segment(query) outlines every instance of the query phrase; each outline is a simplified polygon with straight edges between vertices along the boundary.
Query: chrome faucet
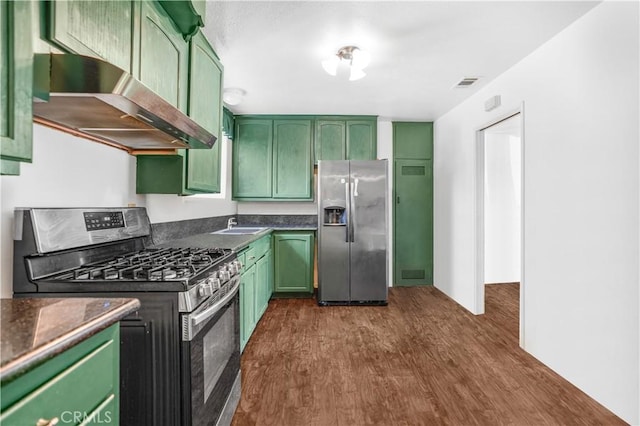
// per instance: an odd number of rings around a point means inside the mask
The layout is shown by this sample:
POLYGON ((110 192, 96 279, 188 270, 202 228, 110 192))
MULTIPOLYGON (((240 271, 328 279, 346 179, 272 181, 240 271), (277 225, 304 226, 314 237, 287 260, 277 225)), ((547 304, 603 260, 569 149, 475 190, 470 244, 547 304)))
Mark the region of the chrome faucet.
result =
POLYGON ((231 226, 237 225, 236 219, 232 217, 228 219, 227 228, 227 229, 231 229, 233 227, 231 226))

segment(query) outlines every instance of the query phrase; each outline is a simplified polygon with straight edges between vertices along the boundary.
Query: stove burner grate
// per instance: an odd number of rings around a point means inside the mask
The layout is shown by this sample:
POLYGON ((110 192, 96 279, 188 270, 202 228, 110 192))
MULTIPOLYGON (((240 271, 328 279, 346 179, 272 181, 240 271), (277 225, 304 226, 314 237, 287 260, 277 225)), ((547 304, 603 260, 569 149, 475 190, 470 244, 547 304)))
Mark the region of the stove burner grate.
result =
POLYGON ((217 249, 187 248, 149 249, 127 255, 117 256, 110 260, 82 266, 68 273, 63 274, 54 278, 63 280, 118 281, 124 280, 145 281, 166 281, 180 279, 187 279, 213 264, 223 257, 231 253, 231 250, 217 249))

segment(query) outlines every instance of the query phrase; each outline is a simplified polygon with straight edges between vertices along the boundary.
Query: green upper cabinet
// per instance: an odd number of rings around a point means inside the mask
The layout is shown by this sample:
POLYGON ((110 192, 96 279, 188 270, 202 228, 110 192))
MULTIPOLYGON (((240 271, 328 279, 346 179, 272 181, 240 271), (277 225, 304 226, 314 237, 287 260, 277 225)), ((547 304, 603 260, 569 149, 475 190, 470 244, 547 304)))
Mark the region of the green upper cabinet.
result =
POLYGON ((236 127, 233 145, 233 198, 239 200, 274 201, 278 200, 299 201, 307 201, 313 199, 312 182, 313 177, 311 160, 312 140, 312 120, 283 116, 277 119, 245 117, 236 117, 236 127))
POLYGON ((135 62, 135 73, 141 82, 170 103, 184 112, 187 110, 188 84, 189 46, 177 29, 174 23, 163 8, 155 2, 147 0, 140 2, 139 43, 139 49, 133 49, 138 58, 135 62))
POLYGON ((189 59, 189 94, 188 115, 218 138, 212 149, 180 150, 177 155, 138 155, 137 160, 136 193, 156 193, 185 195, 199 193, 219 193, 221 185, 222 103, 223 68, 216 55, 203 34, 199 32, 191 39, 189 59))
POLYGON ((431 159, 433 151, 433 122, 393 122, 394 159, 431 159))
POLYGON ((51 12, 48 39, 68 51, 83 55, 99 57, 131 73, 132 65, 134 1, 116 1, 56 0, 50 2, 51 12))
POLYGON ((272 169, 273 147, 273 121, 260 119, 236 119, 235 139, 233 143, 233 198, 270 198, 272 194, 272 169))
POLYGON ((311 120, 275 120, 273 126, 274 133, 273 184, 273 198, 280 199, 312 199, 311 130, 311 120))
POLYGON ((346 125, 347 131, 347 160, 375 160, 377 155, 377 122, 367 121, 347 121, 346 125))
POLYGON ((32 153, 32 114, 33 54, 31 28, 32 2, 20 1, 0 1, 0 72, 0 154, 2 161, 1 174, 19 174, 19 161, 31 162, 32 153))
POLYGON ((377 145, 377 122, 375 117, 343 117, 345 118, 327 119, 317 119, 315 123, 315 164, 319 160, 375 160, 377 155, 376 149, 377 145))
POLYGON ((188 150, 186 155, 187 161, 187 190, 220 193, 220 169, 222 137, 222 114, 223 110, 222 101, 223 68, 216 55, 203 34, 199 32, 192 39, 190 45, 189 102, 189 116, 218 138, 215 144, 210 150, 188 150))
POLYGON ((315 157, 316 161, 320 159, 325 160, 344 160, 346 149, 346 123, 343 121, 336 121, 316 120, 315 157))

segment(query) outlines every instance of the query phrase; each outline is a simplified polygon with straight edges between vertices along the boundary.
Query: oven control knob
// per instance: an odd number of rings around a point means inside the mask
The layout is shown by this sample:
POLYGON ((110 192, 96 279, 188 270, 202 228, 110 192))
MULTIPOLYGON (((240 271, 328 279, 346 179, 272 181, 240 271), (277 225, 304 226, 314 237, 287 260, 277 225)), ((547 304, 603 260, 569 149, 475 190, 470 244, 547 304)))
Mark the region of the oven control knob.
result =
POLYGON ((230 272, 225 270, 220 272, 220 278, 222 281, 226 281, 230 279, 231 277, 231 276, 230 272))
POLYGON ((233 263, 229 263, 227 266, 227 270, 231 275, 235 275, 238 271, 237 265, 236 265, 233 263))
POLYGON ((201 283, 198 290, 199 296, 203 297, 206 296, 210 296, 213 294, 213 290, 211 284, 208 279, 206 282, 201 283))
POLYGON ((217 290, 220 289, 221 285, 220 279, 218 278, 211 278, 211 286, 213 290, 217 290))
POLYGON ((242 261, 236 260, 232 262, 236 267, 237 271, 238 271, 242 270, 243 266, 241 262, 242 261))

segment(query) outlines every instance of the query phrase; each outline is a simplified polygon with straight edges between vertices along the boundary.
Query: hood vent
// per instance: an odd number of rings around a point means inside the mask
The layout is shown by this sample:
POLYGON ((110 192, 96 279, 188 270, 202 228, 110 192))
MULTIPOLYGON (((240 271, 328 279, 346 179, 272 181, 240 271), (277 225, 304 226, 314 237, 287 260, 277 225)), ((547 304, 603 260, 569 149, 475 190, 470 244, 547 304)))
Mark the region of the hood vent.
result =
POLYGON ((34 92, 41 94, 44 102, 34 97, 33 112, 35 122, 125 150, 131 154, 140 154, 187 148, 208 149, 214 145, 217 138, 182 112, 121 69, 107 62, 94 58, 71 54, 36 54, 35 62, 34 92))
POLYGON ((479 78, 473 77, 465 77, 454 86, 456 88, 466 88, 472 85, 476 82, 477 82, 479 78))

